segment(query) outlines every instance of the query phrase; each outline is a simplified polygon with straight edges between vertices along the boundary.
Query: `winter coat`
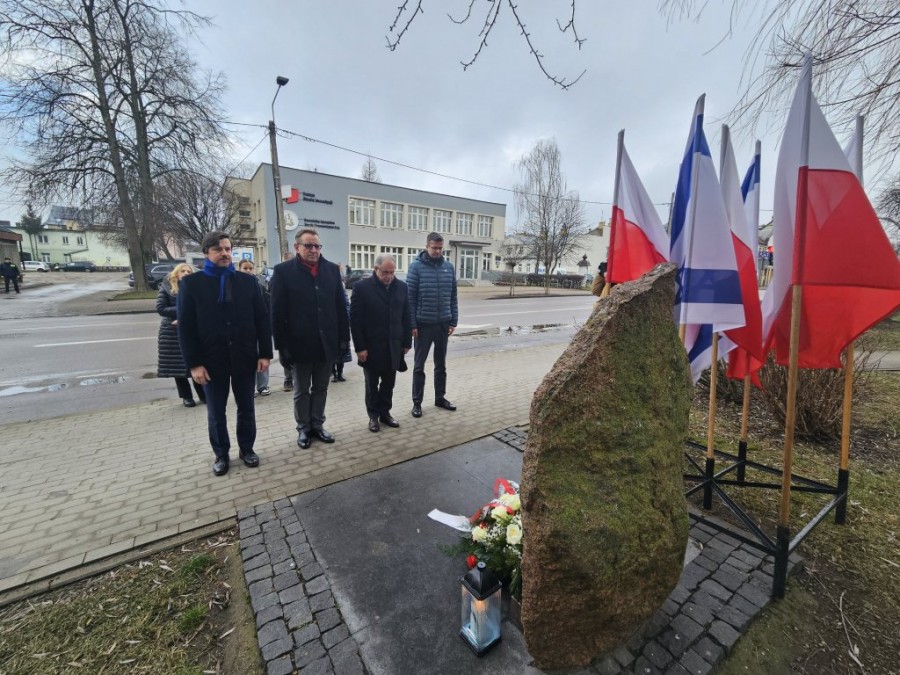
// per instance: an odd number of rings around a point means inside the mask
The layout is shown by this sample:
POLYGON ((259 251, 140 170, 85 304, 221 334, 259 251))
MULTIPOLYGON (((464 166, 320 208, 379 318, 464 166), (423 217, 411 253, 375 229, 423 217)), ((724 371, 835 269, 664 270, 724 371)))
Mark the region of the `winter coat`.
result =
POLYGON ((346 295, 337 265, 319 257, 317 277, 313 277, 308 268, 296 257, 275 266, 271 286, 272 334, 280 356, 290 363, 332 363, 339 360, 341 353, 348 348, 350 339, 348 314, 346 304, 346 295))
POLYGON ((5 262, 0 263, 0 276, 11 279, 17 279, 21 277, 21 273, 17 266, 13 263, 9 263, 5 262))
POLYGON ((457 283, 453 265, 443 257, 436 259, 431 258, 427 251, 422 251, 410 265, 406 279, 411 309, 412 325, 414 329, 419 325, 430 325, 446 323, 453 327, 458 325, 457 283))
POLYGON ((189 374, 183 359, 177 333, 177 326, 172 323, 177 317, 177 296, 170 291, 167 278, 160 287, 156 303, 156 311, 162 317, 158 333, 158 362, 157 377, 163 378, 174 377, 188 378, 189 374))
POLYGON ((359 365, 380 374, 399 370, 403 359, 403 349, 412 347, 412 329, 407 284, 395 279, 387 288, 375 275, 354 283, 351 299, 350 318, 354 348, 355 352, 368 351, 367 360, 359 365))
POLYGON ((211 372, 234 372, 235 368, 255 368, 258 358, 271 359, 273 354, 269 314, 258 283, 252 276, 238 272, 226 278, 225 302, 219 302, 220 280, 198 271, 181 279, 177 300, 178 337, 187 370, 203 365, 211 372))

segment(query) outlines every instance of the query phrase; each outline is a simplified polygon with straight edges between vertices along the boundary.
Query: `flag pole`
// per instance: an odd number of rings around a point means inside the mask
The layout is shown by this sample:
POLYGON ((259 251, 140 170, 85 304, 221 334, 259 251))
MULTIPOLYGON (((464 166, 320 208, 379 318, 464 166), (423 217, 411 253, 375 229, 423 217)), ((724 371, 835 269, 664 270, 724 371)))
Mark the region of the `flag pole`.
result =
MULTIPOLYGON (((794 235, 794 253, 792 262, 791 307, 791 322, 790 327, 788 380, 780 510, 776 534, 776 547, 774 572, 773 595, 777 598, 784 598, 789 552, 789 532, 793 447, 796 418, 796 401, 802 297, 803 266, 807 218, 808 196, 809 139, 812 72, 806 82, 807 89, 801 139, 801 159, 797 186, 796 229, 794 235)), ((804 61, 804 70, 811 67, 811 56, 807 55, 804 61)))
POLYGON ((715 423, 717 388, 718 342, 719 334, 715 331, 712 336, 710 378, 710 386, 707 443, 705 470, 705 481, 703 500, 703 508, 709 510, 712 506, 712 485, 715 463, 714 447, 715 441, 715 423))
POLYGON ((609 295, 611 288, 611 284, 609 280, 611 278, 615 256, 615 247, 616 233, 618 228, 616 214, 619 202, 621 182, 621 168, 624 145, 624 139, 625 129, 619 131, 617 139, 617 151, 615 168, 614 187, 612 210, 610 242, 610 250, 613 254, 608 256, 607 265, 606 280, 600 296, 602 298, 609 295))
MULTIPOLYGON (((846 348, 844 354, 844 384, 840 460, 838 476, 838 496, 843 498, 836 508, 835 517, 836 524, 845 524, 847 505, 849 481, 849 458, 854 366, 855 345, 851 342, 846 348)), ((863 171, 862 167, 864 119, 863 115, 857 115, 855 128, 856 146, 855 165, 859 174, 857 178, 863 186, 863 171)))

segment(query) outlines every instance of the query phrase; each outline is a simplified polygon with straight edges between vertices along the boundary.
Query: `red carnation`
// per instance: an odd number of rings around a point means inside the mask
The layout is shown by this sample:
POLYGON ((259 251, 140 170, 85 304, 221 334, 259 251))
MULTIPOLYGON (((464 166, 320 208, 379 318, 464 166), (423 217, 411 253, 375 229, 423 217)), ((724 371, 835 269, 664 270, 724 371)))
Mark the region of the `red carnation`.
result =
POLYGON ((474 555, 469 555, 466 560, 466 562, 468 569, 472 569, 476 566, 478 561, 476 556, 474 555))

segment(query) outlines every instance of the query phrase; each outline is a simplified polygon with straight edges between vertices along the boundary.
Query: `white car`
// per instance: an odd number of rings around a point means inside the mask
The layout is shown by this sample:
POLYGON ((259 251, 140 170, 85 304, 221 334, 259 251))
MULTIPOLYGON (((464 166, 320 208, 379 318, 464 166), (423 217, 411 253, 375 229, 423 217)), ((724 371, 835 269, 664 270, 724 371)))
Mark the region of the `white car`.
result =
POLYGON ((40 272, 49 272, 50 268, 49 264, 41 261, 33 261, 26 261, 23 263, 25 272, 37 271, 40 272))

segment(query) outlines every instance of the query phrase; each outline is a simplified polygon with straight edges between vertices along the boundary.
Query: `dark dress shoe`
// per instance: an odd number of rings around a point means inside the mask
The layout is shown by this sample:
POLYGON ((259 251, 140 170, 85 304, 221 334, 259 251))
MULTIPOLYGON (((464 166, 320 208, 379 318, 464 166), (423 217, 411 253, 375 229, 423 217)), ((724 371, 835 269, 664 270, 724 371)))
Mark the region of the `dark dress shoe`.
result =
POLYGON ((380 432, 380 426, 378 418, 373 417, 369 419, 368 427, 369 431, 374 432, 380 432))
POLYGON ((311 436, 320 440, 325 443, 334 443, 335 441, 334 436, 325 430, 320 428, 321 429, 311 429, 311 436))
POLYGON ((229 467, 229 462, 228 458, 217 458, 213 466, 213 471, 215 476, 221 476, 227 474, 229 467))
POLYGON ((384 414, 380 416, 380 421, 390 427, 395 428, 400 426, 399 422, 389 414, 384 414))
POLYGON ((300 431, 298 437, 297 442, 298 446, 302 449, 306 449, 310 447, 311 443, 311 439, 310 434, 304 431, 300 431))
POLYGON ((247 467, 254 468, 259 466, 259 456, 252 450, 245 451, 240 451, 239 457, 247 467))
POLYGON ((422 417, 422 412, 421 405, 417 403, 414 403, 411 413, 414 418, 418 418, 422 417))
POLYGON ((336 383, 340 381, 340 379, 336 375, 332 377, 331 381, 332 383, 336 383))
POLYGON ((183 398, 183 403, 184 407, 186 407, 191 408, 196 406, 196 402, 192 399, 186 398, 184 400, 183 398))
POLYGON ((345 382, 346 380, 346 378, 342 375, 338 375, 337 377, 337 381, 340 382, 345 382))
POLYGON ((458 408, 446 399, 435 400, 435 406, 449 411, 454 411, 458 408))

